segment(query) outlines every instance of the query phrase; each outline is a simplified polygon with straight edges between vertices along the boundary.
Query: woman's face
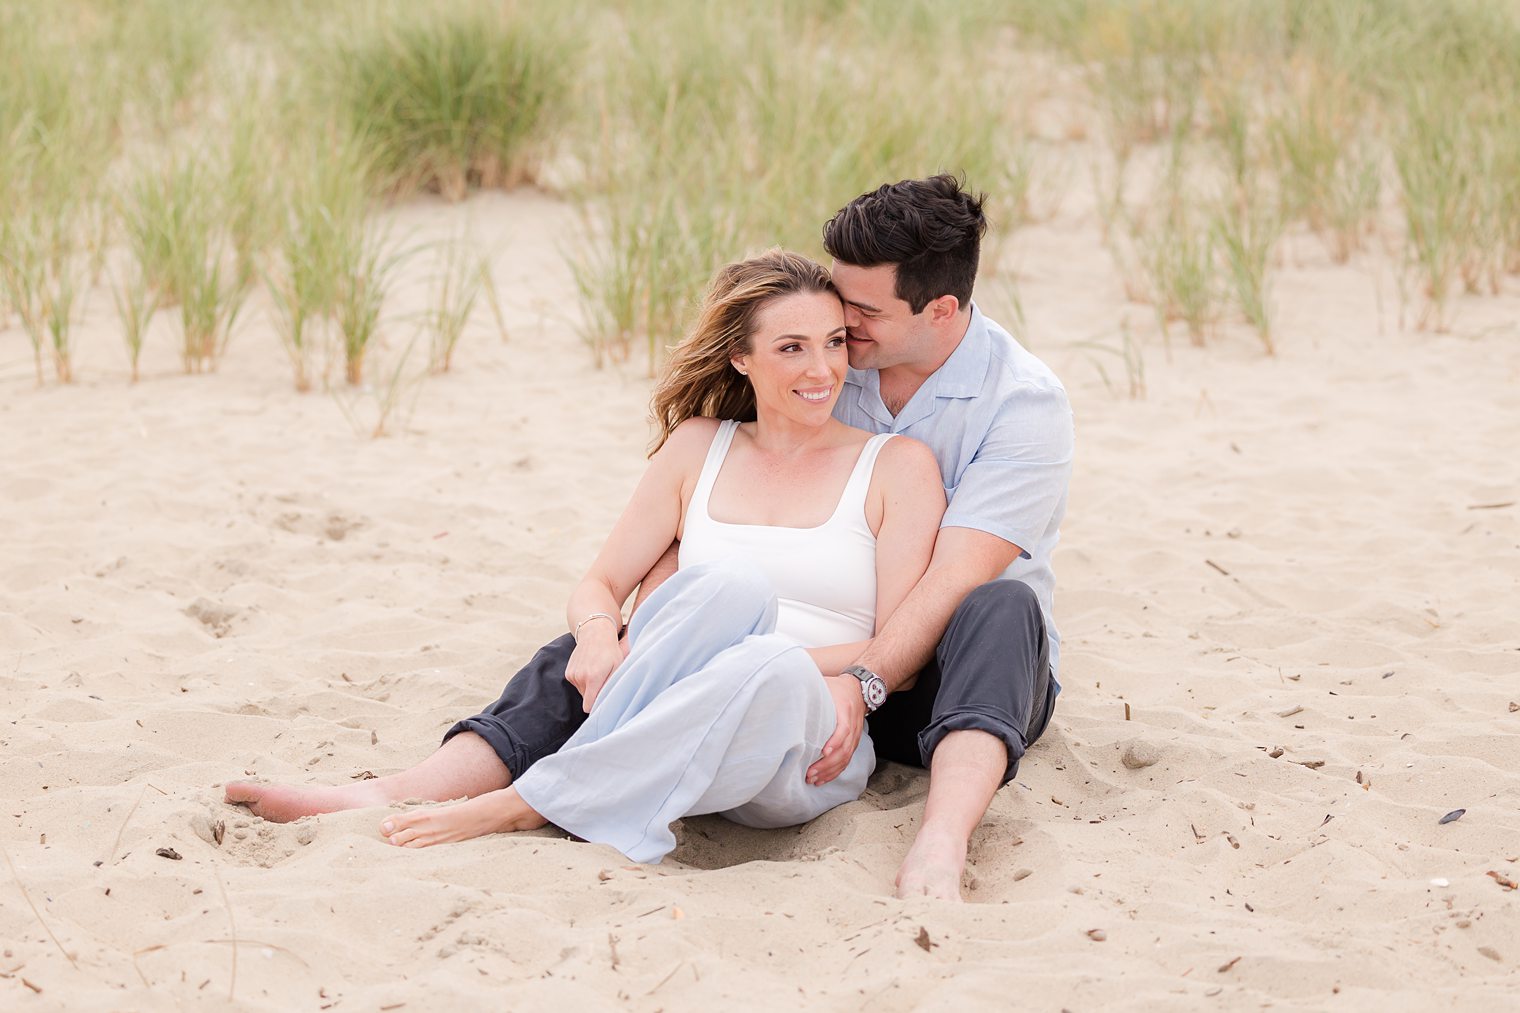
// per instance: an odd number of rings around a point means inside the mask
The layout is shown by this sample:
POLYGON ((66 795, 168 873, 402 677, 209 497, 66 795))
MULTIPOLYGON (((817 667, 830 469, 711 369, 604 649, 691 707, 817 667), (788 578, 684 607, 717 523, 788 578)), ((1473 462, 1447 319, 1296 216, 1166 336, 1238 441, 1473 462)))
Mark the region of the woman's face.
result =
POLYGON ((754 389, 759 417, 791 420, 802 425, 821 426, 829 420, 846 372, 848 357, 843 305, 834 294, 824 293, 795 293, 776 297, 760 307, 755 316, 755 330, 751 337, 751 351, 734 357, 733 365, 747 376, 754 389))

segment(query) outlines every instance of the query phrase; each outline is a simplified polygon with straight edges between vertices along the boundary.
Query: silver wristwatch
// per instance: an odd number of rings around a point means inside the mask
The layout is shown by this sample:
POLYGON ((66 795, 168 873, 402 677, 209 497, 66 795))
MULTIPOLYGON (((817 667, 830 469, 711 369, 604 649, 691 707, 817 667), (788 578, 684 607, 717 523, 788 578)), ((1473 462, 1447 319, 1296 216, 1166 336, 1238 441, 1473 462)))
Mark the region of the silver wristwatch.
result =
POLYGON ((860 681, 863 697, 868 714, 874 712, 887 700, 888 690, 885 682, 881 677, 869 669, 859 665, 853 665, 845 668, 841 674, 851 675, 860 681))

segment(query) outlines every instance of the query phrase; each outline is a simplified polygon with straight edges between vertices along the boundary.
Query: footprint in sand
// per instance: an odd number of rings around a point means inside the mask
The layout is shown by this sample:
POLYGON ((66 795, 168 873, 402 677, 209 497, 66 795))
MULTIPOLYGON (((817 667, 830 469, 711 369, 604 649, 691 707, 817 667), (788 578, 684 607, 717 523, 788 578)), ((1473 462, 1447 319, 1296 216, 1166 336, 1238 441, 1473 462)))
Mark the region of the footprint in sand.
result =
POLYGON ((274 527, 289 532, 332 541, 342 541, 350 534, 367 526, 367 519, 348 515, 338 511, 330 511, 324 515, 294 511, 288 511, 278 515, 273 522, 274 527))
POLYGON ((189 606, 182 610, 183 614, 201 623, 213 637, 219 639, 225 637, 230 631, 234 621, 240 614, 240 610, 234 607, 213 602, 205 598, 197 598, 189 606))

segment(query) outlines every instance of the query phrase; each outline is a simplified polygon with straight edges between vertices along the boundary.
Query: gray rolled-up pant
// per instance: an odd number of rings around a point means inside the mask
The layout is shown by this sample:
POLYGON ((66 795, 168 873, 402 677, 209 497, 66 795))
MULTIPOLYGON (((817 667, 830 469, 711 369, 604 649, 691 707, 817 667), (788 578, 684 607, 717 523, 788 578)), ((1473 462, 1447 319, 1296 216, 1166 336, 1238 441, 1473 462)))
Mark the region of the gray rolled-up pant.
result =
POLYGON ((1022 581, 1001 578, 974 589, 955 611, 931 661, 919 672, 913 688, 895 693, 868 720, 878 757, 926 768, 941 740, 952 731, 977 730, 992 734, 1006 744, 1009 760, 1001 783, 1013 780, 1025 751, 1047 728, 1059 690, 1049 666, 1049 643, 1042 612, 1034 591, 1022 581))

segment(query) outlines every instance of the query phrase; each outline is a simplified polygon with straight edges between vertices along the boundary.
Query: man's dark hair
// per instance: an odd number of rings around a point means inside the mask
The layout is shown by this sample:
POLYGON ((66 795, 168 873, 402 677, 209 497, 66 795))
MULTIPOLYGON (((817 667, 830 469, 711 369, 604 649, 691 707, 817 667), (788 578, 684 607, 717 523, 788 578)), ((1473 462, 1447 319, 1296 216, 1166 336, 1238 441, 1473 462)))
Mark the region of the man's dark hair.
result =
POLYGON ((983 210, 985 195, 969 192, 955 176, 943 173, 929 178, 886 184, 849 202, 823 228, 824 249, 837 261, 861 267, 896 265, 896 296, 909 304, 914 314, 920 313, 929 302, 946 294, 955 296, 963 308, 969 305, 979 261, 979 244, 988 226, 983 210))

